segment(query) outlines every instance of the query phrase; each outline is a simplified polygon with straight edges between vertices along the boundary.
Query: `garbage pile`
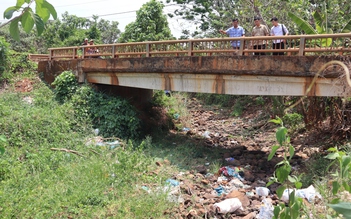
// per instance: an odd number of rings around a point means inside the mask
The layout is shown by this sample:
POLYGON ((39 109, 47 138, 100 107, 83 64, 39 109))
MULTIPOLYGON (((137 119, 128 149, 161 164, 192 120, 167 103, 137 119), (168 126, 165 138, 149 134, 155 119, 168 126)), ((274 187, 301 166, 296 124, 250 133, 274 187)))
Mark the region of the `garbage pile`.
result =
MULTIPOLYGON (((260 181, 254 184, 250 183, 245 180, 245 174, 248 170, 244 168, 227 165, 219 168, 218 172, 214 174, 208 173, 199 173, 195 171, 182 172, 166 180, 162 189, 158 188, 143 187, 141 188, 151 195, 155 191, 162 191, 167 193, 168 199, 171 202, 179 203, 180 212, 174 215, 174 212, 164 212, 171 217, 188 218, 240 218, 251 219, 255 218, 262 219, 269 219, 273 217, 273 209, 276 204, 286 201, 284 194, 281 200, 265 186, 266 183, 260 181), (263 186, 255 186, 260 184, 263 186)), ((313 202, 317 197, 320 198, 320 196, 312 186, 305 189, 296 190, 296 195, 309 201, 313 202)))

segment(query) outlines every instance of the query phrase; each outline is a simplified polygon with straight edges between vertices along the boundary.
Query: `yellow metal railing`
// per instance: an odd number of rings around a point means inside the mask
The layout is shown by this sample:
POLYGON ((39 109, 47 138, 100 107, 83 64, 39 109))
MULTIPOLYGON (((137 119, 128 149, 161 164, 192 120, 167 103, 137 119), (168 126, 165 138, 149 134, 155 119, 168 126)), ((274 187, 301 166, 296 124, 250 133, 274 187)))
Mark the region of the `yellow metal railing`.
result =
POLYGON ((104 58, 146 57, 182 56, 202 56, 235 55, 243 56, 252 55, 255 53, 264 53, 269 55, 275 52, 282 52, 287 55, 303 56, 308 55, 351 55, 351 33, 345 34, 330 34, 308 35, 274 36, 255 37, 223 38, 212 38, 198 39, 180 40, 154 41, 131 43, 122 43, 87 46, 82 46, 58 48, 50 48, 47 60, 64 59, 79 59, 99 57, 104 58), (286 43, 284 49, 273 49, 273 43, 278 40, 284 40, 286 43), (231 41, 240 41, 240 49, 234 50, 231 45, 231 41), (254 49, 254 45, 260 44, 264 43, 265 49, 254 49), (98 52, 89 53, 89 49, 93 50, 98 52))

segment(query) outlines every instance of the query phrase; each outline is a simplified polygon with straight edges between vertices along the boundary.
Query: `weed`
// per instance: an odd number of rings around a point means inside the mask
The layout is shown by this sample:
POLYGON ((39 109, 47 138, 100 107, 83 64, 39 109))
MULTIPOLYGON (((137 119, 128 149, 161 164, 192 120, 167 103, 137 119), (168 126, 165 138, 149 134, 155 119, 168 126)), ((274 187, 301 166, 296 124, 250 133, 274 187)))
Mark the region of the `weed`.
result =
POLYGON ((158 106, 162 106, 165 110, 166 108, 167 115, 175 124, 176 127, 180 130, 184 127, 188 127, 190 124, 190 116, 188 112, 186 107, 188 98, 186 93, 177 92, 173 92, 172 95, 166 95, 164 91, 154 91, 153 102, 153 103, 158 106))
POLYGON ((297 113, 288 113, 284 115, 282 119, 283 120, 285 125, 289 128, 293 130, 295 130, 303 125, 303 116, 297 113))
POLYGON ((232 116, 237 117, 242 115, 243 111, 243 105, 240 100, 238 101, 236 101, 233 107, 233 112, 231 114, 232 116))
POLYGON ((295 219, 299 218, 302 214, 301 210, 303 207, 303 203, 302 199, 295 196, 295 190, 291 189, 292 185, 298 189, 301 188, 302 184, 300 181, 300 177, 297 177, 293 175, 290 175, 292 168, 290 164, 290 160, 294 155, 295 151, 294 147, 290 143, 290 139, 287 134, 288 130, 283 126, 283 121, 278 117, 275 119, 271 120, 271 122, 281 125, 276 132, 276 138, 279 144, 280 145, 274 145, 271 152, 268 157, 268 160, 271 160, 279 148, 283 148, 283 161, 282 161, 276 165, 277 167, 274 173, 274 175, 267 184, 268 186, 274 183, 278 183, 282 185, 276 191, 279 198, 282 198, 283 194, 287 188, 293 190, 289 195, 288 200, 288 206, 282 203, 274 207, 274 219, 282 218, 291 219, 295 219))

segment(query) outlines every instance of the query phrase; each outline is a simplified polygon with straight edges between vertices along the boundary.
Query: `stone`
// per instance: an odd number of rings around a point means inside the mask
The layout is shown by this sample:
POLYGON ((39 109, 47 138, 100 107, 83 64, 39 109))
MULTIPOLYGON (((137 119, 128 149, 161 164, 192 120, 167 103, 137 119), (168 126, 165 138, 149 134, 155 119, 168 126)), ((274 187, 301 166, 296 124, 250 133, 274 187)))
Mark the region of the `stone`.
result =
POLYGON ((256 212, 252 212, 250 213, 241 219, 255 219, 256 217, 256 212))
POLYGON ((244 171, 244 176, 245 180, 253 182, 255 181, 255 176, 249 171, 244 171))
POLYGON ((209 181, 205 179, 201 181, 203 184, 208 185, 209 183, 209 181))
POLYGON ((235 191, 237 190, 233 191, 226 196, 226 198, 237 198, 241 201, 243 208, 245 208, 250 205, 250 201, 248 197, 247 198, 246 194, 239 191, 235 191))

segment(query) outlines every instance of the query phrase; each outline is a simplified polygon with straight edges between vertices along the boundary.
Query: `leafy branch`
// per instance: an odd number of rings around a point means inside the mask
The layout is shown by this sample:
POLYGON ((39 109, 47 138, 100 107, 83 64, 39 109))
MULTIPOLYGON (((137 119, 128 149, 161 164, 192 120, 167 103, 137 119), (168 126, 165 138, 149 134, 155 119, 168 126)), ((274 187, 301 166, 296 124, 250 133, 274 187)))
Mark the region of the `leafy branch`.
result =
POLYGON ((55 9, 50 3, 45 0, 17 0, 16 5, 10 7, 5 10, 3 16, 6 19, 10 20, 0 25, 0 28, 10 23, 10 33, 13 38, 18 41, 20 40, 19 25, 21 24, 26 33, 29 33, 35 25, 38 35, 41 35, 45 28, 44 24, 51 16, 55 19, 57 19, 57 14, 55 9), (34 2, 35 4, 35 13, 32 8, 31 6, 34 2), (15 12, 20 12, 20 15, 13 17, 15 12))

